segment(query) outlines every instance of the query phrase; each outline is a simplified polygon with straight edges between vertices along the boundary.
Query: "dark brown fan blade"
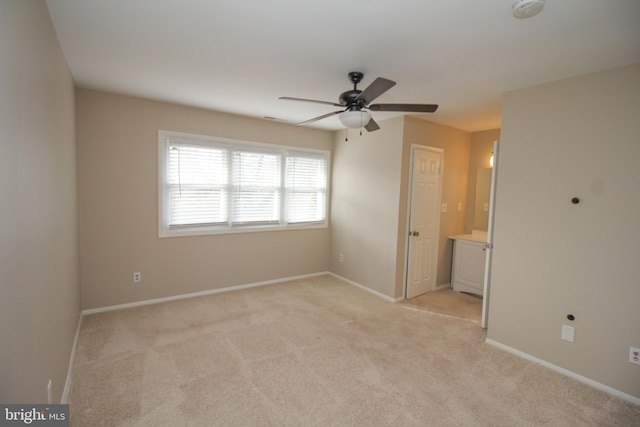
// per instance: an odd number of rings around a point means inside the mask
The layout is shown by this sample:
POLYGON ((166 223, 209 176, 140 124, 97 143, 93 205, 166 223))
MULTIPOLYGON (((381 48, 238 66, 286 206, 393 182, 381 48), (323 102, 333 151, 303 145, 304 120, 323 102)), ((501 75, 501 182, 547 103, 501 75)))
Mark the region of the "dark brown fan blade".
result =
POLYGON ((380 129, 379 125, 375 122, 373 118, 371 118, 371 119, 365 127, 366 130, 370 132, 375 131, 380 129))
POLYGON ((341 104, 325 101, 306 99, 290 97, 279 97, 279 99, 284 100, 295 101, 306 102, 323 104, 335 106, 340 107, 344 106, 341 104))
POLYGON ((297 125, 303 125, 318 121, 332 116, 335 115, 342 113, 345 110, 338 110, 340 111, 336 111, 320 116, 307 120, 303 122, 297 123, 297 125))
POLYGON ((364 101, 364 106, 366 106, 375 99, 381 95, 395 85, 396 85, 396 82, 384 78, 379 77, 374 81, 362 92, 359 95, 356 99, 356 101, 364 101))
POLYGON ((406 112, 414 112, 433 113, 438 109, 438 105, 434 104, 375 104, 368 107, 371 111, 383 111, 406 112))

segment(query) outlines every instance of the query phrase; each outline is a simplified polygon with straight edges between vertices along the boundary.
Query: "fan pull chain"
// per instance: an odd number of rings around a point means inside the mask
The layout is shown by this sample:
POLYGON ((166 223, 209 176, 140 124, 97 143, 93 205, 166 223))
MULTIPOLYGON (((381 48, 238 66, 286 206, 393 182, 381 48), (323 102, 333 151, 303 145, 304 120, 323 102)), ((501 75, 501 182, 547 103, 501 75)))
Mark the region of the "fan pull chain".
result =
POLYGON ((349 129, 345 128, 345 142, 348 142, 348 130, 349 129))

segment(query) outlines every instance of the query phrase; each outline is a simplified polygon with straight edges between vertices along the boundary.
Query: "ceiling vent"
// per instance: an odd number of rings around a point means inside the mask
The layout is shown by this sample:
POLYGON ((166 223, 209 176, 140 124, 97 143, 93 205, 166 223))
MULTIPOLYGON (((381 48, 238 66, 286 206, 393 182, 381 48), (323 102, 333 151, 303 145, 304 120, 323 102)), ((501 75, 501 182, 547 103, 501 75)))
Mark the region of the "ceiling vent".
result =
POLYGON ((541 12, 544 6, 544 0, 515 0, 512 6, 513 10, 513 16, 520 19, 528 18, 536 15, 541 12))

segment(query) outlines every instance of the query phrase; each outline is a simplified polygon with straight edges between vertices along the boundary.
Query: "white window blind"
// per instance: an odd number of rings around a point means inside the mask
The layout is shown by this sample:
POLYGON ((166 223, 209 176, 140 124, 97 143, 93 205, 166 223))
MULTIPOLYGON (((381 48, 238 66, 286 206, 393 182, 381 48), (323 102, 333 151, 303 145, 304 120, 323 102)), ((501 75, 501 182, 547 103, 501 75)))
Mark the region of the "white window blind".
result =
POLYGON ((236 141, 190 135, 186 137, 171 132, 159 131, 159 174, 160 236, 189 235, 272 229, 285 229, 289 227, 325 227, 327 223, 327 202, 328 152, 316 150, 290 150, 286 147, 236 141))
POLYGON ((279 223, 280 212, 281 158, 280 153, 266 153, 242 151, 234 151, 232 155, 232 200, 233 208, 232 212, 233 223, 238 225, 249 224, 270 224, 279 223))
POLYGON ((285 178, 287 199, 286 222, 291 223, 296 223, 324 221, 326 209, 326 201, 327 163, 326 158, 319 156, 313 156, 302 154, 292 154, 286 157, 286 174, 285 178))
POLYGON ((169 154, 168 169, 168 187, 169 225, 176 227, 191 225, 208 225, 223 224, 228 221, 229 177, 229 154, 227 150, 214 147, 172 143, 168 147, 169 154))

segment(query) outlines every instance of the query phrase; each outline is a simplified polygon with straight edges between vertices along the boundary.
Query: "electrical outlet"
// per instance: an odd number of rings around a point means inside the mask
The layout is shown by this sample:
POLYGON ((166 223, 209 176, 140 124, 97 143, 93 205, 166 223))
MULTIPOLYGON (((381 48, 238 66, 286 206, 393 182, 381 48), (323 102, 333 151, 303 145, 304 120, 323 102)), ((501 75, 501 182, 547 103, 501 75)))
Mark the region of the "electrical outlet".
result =
POLYGON ((47 390, 48 404, 52 404, 53 400, 53 396, 52 381, 50 378, 47 386, 47 390))
POLYGON ((134 272, 133 275, 133 282, 136 283, 140 283, 141 281, 141 272, 134 272))
POLYGON ((344 258, 343 254, 339 254, 339 257, 338 258, 340 263, 344 262, 344 258))
POLYGON ((447 203, 442 203, 441 206, 441 211, 442 213, 446 213, 448 209, 447 203))
POLYGON ((629 358, 629 362, 635 364, 640 365, 640 348, 630 347, 629 358))

